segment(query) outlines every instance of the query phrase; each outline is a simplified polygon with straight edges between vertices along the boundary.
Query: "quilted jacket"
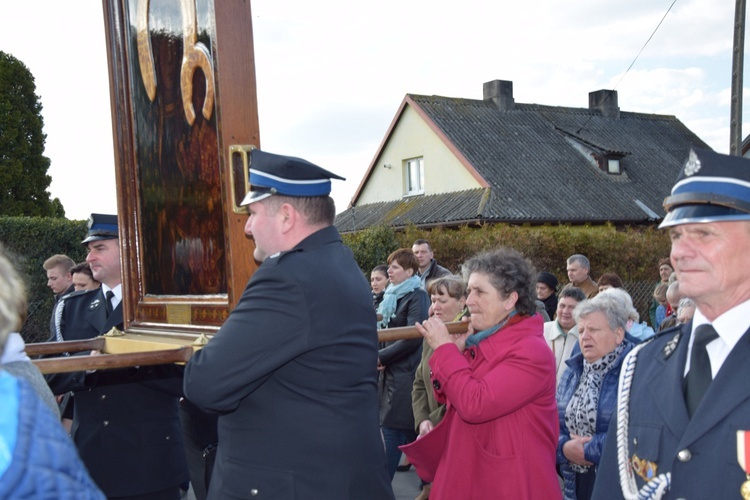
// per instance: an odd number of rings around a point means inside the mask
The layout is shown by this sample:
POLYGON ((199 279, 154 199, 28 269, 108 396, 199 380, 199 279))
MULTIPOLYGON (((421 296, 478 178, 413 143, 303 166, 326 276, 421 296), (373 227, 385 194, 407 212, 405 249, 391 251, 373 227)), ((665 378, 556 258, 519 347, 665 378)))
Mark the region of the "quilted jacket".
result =
POLYGON ((42 402, 28 383, 0 369, 0 499, 41 499, 78 500, 102 499, 106 498, 94 483, 80 459, 73 443, 49 408, 42 402))
MULTIPOLYGON (((565 485, 564 490, 564 500, 575 500, 575 473, 570 467, 567 459, 562 452, 563 445, 570 440, 570 434, 565 422, 565 415, 567 407, 577 387, 583 371, 583 357, 580 351, 566 361, 568 367, 563 375, 557 390, 557 401, 560 430, 557 451, 557 462, 560 466, 565 485)), ((622 361, 635 345, 626 339, 624 350, 611 369, 606 373, 600 390, 596 421, 596 433, 589 442, 584 445, 584 453, 586 460, 593 463, 596 469, 600 461, 611 417, 617 406, 617 391, 622 361)))

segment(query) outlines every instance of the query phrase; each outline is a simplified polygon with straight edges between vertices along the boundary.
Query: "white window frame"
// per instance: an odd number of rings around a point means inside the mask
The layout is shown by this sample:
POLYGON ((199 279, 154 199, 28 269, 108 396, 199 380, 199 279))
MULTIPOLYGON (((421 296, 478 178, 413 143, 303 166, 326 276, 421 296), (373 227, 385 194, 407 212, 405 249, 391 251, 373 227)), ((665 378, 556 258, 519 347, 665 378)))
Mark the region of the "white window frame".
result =
POLYGON ((425 177, 424 161, 424 157, 416 157, 404 161, 404 196, 411 196, 424 194, 424 175, 425 177))

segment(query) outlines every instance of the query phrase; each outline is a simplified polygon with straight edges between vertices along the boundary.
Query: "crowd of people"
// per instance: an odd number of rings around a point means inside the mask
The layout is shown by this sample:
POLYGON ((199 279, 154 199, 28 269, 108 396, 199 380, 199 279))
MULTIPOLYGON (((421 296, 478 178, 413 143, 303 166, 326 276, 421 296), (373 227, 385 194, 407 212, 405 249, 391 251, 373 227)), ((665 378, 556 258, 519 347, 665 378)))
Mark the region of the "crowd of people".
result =
MULTIPOLYGON (((25 311, 23 288, 9 261, 0 254, 0 451, 0 497, 177 499, 188 480, 195 484, 197 498, 277 498, 394 499, 391 483, 404 455, 421 480, 415 499, 485 499, 731 498, 750 495, 750 392, 743 376, 750 370, 750 272, 743 256, 750 239, 750 160, 693 150, 665 206, 669 212, 662 223, 672 238, 671 257, 658 263, 659 281, 654 287, 651 324, 643 323, 621 278, 610 271, 593 281, 589 259, 580 253, 567 258, 568 284, 547 271, 540 272, 518 251, 502 247, 470 257, 455 275, 438 264, 426 239, 395 251, 370 273, 370 287, 334 227, 330 182, 340 177, 304 160, 252 150, 246 232, 254 241, 258 267, 234 310, 213 339, 186 364, 53 374, 44 381, 25 355, 18 331, 25 311), (65 434, 53 395, 74 393, 72 439, 65 434), (395 328, 414 333, 379 343, 377 334, 395 328), (46 445, 48 453, 26 452, 46 445)), ((94 214, 85 241, 93 289, 73 290, 73 264, 57 257, 45 264, 52 290, 60 295, 50 324, 54 340, 88 339, 122 323, 117 217, 94 214)))

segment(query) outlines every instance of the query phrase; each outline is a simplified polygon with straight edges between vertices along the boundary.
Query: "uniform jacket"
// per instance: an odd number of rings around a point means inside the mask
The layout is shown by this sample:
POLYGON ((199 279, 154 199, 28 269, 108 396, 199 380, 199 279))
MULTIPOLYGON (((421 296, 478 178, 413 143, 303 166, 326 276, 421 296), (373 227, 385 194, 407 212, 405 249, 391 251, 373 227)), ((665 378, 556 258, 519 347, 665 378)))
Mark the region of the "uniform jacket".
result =
POLYGON ((449 403, 444 422, 451 420, 447 438, 430 494, 431 499, 487 498, 512 499, 560 499, 560 489, 555 468, 555 452, 559 429, 555 399, 555 367, 552 355, 543 338, 541 316, 534 315, 509 326, 461 353, 450 343, 436 349, 429 361, 438 403, 449 403))
MULTIPOLYGON (((378 354, 380 362, 386 368, 381 372, 380 405, 380 424, 385 427, 400 429, 413 429, 415 425, 412 407, 412 390, 416 371, 421 359, 423 339, 403 339, 395 341, 384 343, 378 354)), ((426 292, 420 287, 398 299, 395 314, 389 323, 389 328, 409 326, 427 319, 430 300, 426 292)))
MULTIPOLYGON (((657 464, 657 474, 671 471, 671 488, 663 498, 708 499, 740 498, 740 486, 747 479, 737 460, 736 430, 750 430, 750 329, 741 337, 714 378, 693 417, 689 419, 682 389, 689 337, 692 329, 692 323, 661 332, 639 352, 631 390, 629 415, 628 458, 632 459, 633 455, 657 464)), ((617 469, 615 419, 612 423, 597 477, 593 498, 604 500, 623 498, 617 469)), ((636 475, 639 490, 646 482, 636 475)))
POLYGON ((293 249, 267 258, 253 274, 238 304, 219 331, 204 348, 195 354, 185 368, 185 396, 203 410, 220 412, 218 428, 219 442, 216 461, 209 489, 209 498, 250 498, 254 489, 259 498, 284 499, 393 499, 378 422, 376 318, 369 286, 334 226, 311 234, 293 249))
MULTIPOLYGON (((593 463, 596 468, 600 462, 612 414, 616 411, 618 382, 623 359, 633 349, 633 344, 625 340, 625 347, 619 358, 613 363, 612 367, 605 375, 600 389, 596 420, 596 432, 590 441, 584 445, 584 455, 586 460, 593 463)), ((566 361, 567 368, 560 382, 556 395, 560 429, 560 435, 557 448, 557 460, 565 482, 565 498, 575 499, 575 473, 570 467, 569 463, 562 450, 564 444, 570 440, 570 433, 565 422, 565 418, 567 407, 576 390, 583 372, 584 356, 580 352, 566 361)))
POLYGON ((61 298, 71 293, 75 292, 75 287, 76 286, 72 285, 63 292, 55 296, 55 301, 52 308, 52 313, 50 317, 50 334, 53 342, 56 334, 55 324, 56 308, 59 303, 61 298))
MULTIPOLYGON (((188 479, 177 406, 182 386, 182 367, 175 365, 159 365, 110 370, 102 370, 89 374, 82 372, 48 375, 48 383, 56 395, 75 390, 74 405, 74 421, 71 433, 81 456, 93 478, 107 496, 126 496, 158 491, 179 485, 188 479)), ((77 340, 93 338, 108 331, 114 326, 122 328, 122 303, 107 317, 104 305, 104 295, 101 289, 84 292, 77 292, 62 299, 61 333, 64 340, 77 340)))
POLYGON ((0 449, 9 451, 11 455, 0 455, 0 498, 13 499, 104 500, 104 496, 94 483, 80 459, 73 444, 59 423, 59 419, 39 398, 25 380, 17 379, 0 369, 0 449))

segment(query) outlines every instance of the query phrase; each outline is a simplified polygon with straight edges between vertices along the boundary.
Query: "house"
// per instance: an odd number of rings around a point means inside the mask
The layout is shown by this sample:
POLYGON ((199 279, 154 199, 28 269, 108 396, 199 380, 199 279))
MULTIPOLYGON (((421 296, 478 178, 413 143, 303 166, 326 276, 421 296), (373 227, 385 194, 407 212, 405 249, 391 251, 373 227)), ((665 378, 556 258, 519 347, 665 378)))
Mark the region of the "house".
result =
POLYGON ((669 193, 691 146, 711 148, 673 116, 620 111, 616 90, 601 90, 589 93, 589 108, 578 108, 515 103, 512 81, 495 80, 484 84, 482 100, 407 94, 346 211, 337 215, 336 225, 341 232, 350 232, 381 224, 401 227, 413 224, 420 227, 489 223, 574 223, 653 224, 663 217, 662 202, 669 193))

